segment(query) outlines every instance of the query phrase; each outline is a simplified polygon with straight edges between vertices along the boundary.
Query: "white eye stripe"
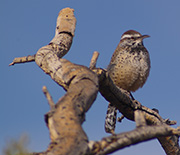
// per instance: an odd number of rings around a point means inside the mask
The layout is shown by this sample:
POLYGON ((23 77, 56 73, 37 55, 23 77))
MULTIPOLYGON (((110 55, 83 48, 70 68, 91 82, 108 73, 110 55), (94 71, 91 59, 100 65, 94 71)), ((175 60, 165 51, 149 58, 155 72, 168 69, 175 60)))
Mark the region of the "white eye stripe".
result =
POLYGON ((128 34, 124 34, 121 38, 121 39, 134 37, 140 37, 140 35, 138 34, 132 34, 134 35, 128 34))

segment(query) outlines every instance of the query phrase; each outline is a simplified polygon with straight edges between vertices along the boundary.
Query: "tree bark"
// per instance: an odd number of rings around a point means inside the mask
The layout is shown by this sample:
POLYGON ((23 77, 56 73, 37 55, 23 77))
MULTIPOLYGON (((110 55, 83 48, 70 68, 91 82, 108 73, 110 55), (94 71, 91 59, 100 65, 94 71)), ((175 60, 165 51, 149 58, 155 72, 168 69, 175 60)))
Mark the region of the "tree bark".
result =
POLYGON ((75 30, 76 20, 74 16, 74 9, 66 8, 61 10, 58 16, 57 21, 55 36, 49 44, 39 49, 35 55, 31 56, 16 58, 13 61, 10 65, 15 65, 13 64, 35 61, 40 68, 54 80, 57 84, 62 86, 67 92, 55 105, 45 86, 43 87, 43 91, 46 96, 50 106, 50 111, 45 116, 45 121, 49 130, 51 141, 47 150, 43 152, 33 154, 40 155, 66 155, 77 154, 75 155, 86 154, 105 154, 114 152, 127 146, 131 145, 154 138, 157 138, 168 155, 176 155, 180 154, 178 140, 180 132, 179 128, 175 129, 168 126, 176 123, 174 121, 164 120, 157 112, 142 105, 138 101, 134 101, 123 92, 125 91, 115 86, 105 70, 104 69, 96 68, 96 63, 98 56, 98 51, 93 56, 90 64, 90 68, 80 65, 74 64, 67 60, 62 58, 69 50, 72 43, 75 30), (89 141, 86 134, 82 128, 82 124, 85 119, 85 114, 91 106, 96 98, 98 92, 99 90, 104 98, 115 106, 126 118, 136 122, 136 127, 133 131, 119 134, 115 134, 111 136, 103 138, 102 140, 97 142, 89 141))

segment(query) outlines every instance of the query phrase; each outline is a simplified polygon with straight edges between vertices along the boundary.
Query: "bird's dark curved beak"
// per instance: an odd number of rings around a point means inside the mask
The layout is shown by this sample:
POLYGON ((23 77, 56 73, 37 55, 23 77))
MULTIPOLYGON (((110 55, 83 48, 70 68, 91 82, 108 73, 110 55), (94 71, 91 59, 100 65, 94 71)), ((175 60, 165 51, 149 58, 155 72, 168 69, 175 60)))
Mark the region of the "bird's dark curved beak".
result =
POLYGON ((141 38, 142 40, 151 36, 148 35, 142 35, 140 38, 141 38))

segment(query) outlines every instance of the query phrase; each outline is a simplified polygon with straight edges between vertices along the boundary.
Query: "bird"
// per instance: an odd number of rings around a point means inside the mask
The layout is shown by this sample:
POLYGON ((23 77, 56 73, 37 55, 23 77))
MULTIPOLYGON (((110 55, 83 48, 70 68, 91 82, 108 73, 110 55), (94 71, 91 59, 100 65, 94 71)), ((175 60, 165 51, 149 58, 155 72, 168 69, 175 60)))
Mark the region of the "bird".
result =
MULTIPOLYGON (((143 41, 146 38, 151 37, 148 35, 142 35, 138 32, 134 30, 128 30, 122 35, 119 43, 112 56, 109 64, 107 68, 107 71, 114 84, 118 87, 123 89, 130 93, 130 96, 134 99, 132 95, 131 96, 131 92, 134 92, 143 86, 147 80, 151 68, 149 52, 147 50, 144 46, 143 41)), ((116 120, 117 109, 110 103, 109 102, 105 123, 105 131, 109 133, 113 133, 115 128, 116 120)))

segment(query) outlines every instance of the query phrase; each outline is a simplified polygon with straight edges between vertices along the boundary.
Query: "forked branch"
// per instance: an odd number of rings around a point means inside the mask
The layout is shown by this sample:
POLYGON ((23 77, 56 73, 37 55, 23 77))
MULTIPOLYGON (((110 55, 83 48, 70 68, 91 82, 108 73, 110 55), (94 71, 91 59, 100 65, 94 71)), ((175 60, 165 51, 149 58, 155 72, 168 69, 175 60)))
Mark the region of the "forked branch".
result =
POLYGON ((76 22, 76 18, 74 16, 74 9, 66 8, 61 10, 58 16, 55 36, 49 44, 39 49, 35 55, 31 56, 16 58, 13 61, 10 65, 15 65, 13 64, 35 61, 40 68, 54 80, 57 84, 61 86, 68 92, 55 104, 52 99, 46 88, 44 86, 43 90, 50 106, 50 111, 45 116, 46 123, 49 129, 51 141, 47 150, 41 153, 33 153, 39 155, 56 154, 60 155, 61 154, 75 155, 82 154, 105 154, 110 153, 127 146, 154 138, 158 138, 165 151, 169 155, 175 155, 180 153, 179 148, 177 135, 180 134, 179 129, 174 129, 166 124, 174 124, 175 122, 163 119, 157 112, 144 106, 139 106, 120 89, 115 86, 105 70, 104 69, 96 68, 96 62, 99 54, 96 51, 90 63, 90 68, 80 65, 74 64, 67 60, 61 59, 69 50, 71 46, 74 34, 76 22), (88 143, 88 139, 81 125, 85 119, 85 114, 89 109, 95 100, 98 90, 106 100, 115 105, 120 112, 127 118, 133 121, 135 120, 137 128, 133 131, 119 134, 104 138, 101 141, 88 143), (168 137, 161 137, 163 136, 170 136, 168 137))

